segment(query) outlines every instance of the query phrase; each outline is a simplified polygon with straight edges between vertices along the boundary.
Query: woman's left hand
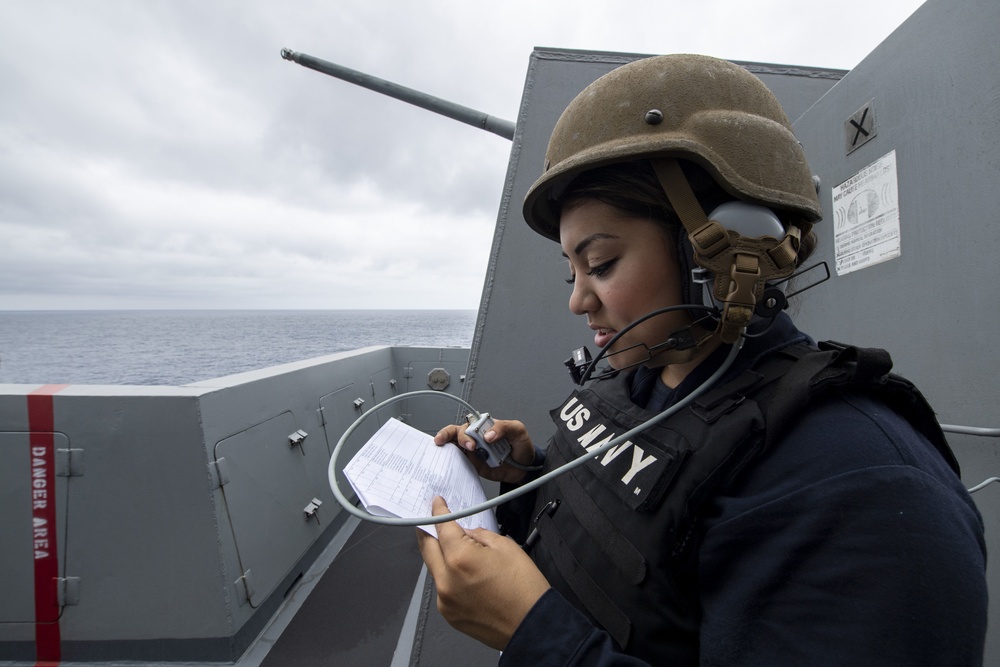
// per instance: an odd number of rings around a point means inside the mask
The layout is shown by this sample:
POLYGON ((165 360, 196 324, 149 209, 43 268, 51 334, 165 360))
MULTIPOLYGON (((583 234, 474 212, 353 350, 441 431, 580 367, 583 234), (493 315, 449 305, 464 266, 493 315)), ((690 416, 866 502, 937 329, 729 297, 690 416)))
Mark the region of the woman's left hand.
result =
MULTIPOLYGON (((417 529, 418 546, 424 561, 436 584, 438 610, 453 627, 495 649, 503 650, 518 626, 534 605, 550 586, 529 556, 511 539, 481 528, 466 532, 456 521, 436 524, 438 539, 431 537, 421 529, 417 529)), ((433 502, 433 516, 450 513, 444 500, 437 496, 433 502)))

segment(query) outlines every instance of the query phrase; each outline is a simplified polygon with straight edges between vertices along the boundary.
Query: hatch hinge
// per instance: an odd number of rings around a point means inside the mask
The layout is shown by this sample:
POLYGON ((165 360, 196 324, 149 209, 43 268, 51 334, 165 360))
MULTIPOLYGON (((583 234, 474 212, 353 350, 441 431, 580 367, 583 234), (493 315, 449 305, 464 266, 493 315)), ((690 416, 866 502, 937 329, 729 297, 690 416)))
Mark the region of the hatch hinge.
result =
POLYGON ((216 461, 209 463, 209 470, 212 481, 212 488, 220 488, 230 481, 229 468, 228 463, 224 457, 220 457, 216 461))
POLYGON ((288 435, 288 440, 290 447, 294 448, 294 447, 298 446, 302 454, 305 455, 304 448, 304 441, 309 434, 302 429, 299 429, 293 433, 288 435))
POLYGON ((320 423, 321 426, 325 426, 327 423, 325 419, 325 415, 324 408, 320 406, 317 411, 320 423))
POLYGON ((309 504, 305 505, 304 512, 307 523, 310 519, 314 518, 319 526, 320 523, 320 518, 318 514, 318 511, 323 502, 314 496, 309 504))
POLYGON ((252 571, 248 568, 234 583, 239 601, 239 607, 250 601, 255 592, 252 581, 252 571))
POLYGON ((84 453, 83 449, 77 448, 70 448, 68 449, 56 449, 56 475, 62 477, 83 476, 84 472, 84 453))
POLYGON ((56 579, 57 589, 57 598, 59 607, 70 606, 79 604, 80 592, 80 577, 63 577, 56 579))

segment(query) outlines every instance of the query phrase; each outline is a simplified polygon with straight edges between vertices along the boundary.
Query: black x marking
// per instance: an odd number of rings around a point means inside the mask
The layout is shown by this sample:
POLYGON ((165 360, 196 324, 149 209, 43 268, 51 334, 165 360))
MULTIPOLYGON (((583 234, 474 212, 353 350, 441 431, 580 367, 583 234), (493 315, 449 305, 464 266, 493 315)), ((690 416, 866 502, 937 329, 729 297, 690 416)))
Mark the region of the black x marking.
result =
POLYGON ((850 122, 857 130, 851 145, 856 145, 861 134, 865 134, 866 138, 870 134, 863 127, 869 109, 866 107, 863 112, 859 123, 851 118, 850 122))

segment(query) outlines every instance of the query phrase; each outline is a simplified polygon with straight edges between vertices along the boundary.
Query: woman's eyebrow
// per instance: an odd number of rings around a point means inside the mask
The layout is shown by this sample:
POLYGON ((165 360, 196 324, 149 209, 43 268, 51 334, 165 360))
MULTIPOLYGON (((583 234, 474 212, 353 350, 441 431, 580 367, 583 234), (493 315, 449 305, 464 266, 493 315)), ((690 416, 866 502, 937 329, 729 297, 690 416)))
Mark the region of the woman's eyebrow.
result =
MULTIPOLYGON (((619 237, 615 235, 606 233, 595 233, 581 240, 574 248, 574 254, 578 256, 593 242, 597 240, 610 239, 618 239, 619 237)), ((568 257, 564 251, 561 255, 568 259, 568 257)))

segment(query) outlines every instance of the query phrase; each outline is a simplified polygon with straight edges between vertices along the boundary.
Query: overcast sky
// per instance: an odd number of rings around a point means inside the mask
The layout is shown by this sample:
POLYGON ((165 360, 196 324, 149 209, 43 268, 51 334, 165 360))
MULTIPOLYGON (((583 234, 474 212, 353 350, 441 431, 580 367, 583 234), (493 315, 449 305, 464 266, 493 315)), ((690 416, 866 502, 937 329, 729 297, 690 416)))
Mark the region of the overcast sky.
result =
POLYGON ((0 310, 175 308, 477 308, 510 147, 507 140, 281 60, 283 46, 400 83, 506 119, 515 119, 530 52, 536 46, 644 53, 697 52, 737 60, 851 69, 920 5, 920 0, 699 0, 646 2, 560 1, 210 0, 4 0, 0 5, 0 310))

